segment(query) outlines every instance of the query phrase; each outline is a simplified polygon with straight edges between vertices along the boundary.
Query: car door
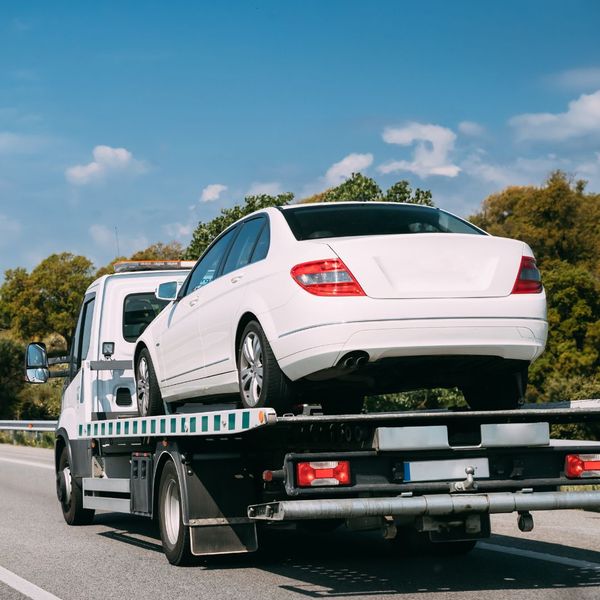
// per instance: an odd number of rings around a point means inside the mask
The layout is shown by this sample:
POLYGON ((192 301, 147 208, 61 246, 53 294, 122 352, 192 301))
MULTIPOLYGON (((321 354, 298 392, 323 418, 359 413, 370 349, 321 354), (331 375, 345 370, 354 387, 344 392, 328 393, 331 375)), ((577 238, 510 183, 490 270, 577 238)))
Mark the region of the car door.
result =
MULTIPOLYGON (((244 221, 229 251, 217 280, 205 288, 201 297, 202 306, 200 319, 205 347, 203 377, 214 377, 228 373, 234 374, 236 370, 236 361, 233 338, 237 325, 236 321, 245 291, 254 279, 252 263, 265 257, 269 235, 268 220, 264 214, 244 221)), ((237 382, 237 375, 232 375, 232 382, 237 382)), ((224 393, 229 390, 215 390, 216 393, 224 393)))
POLYGON ((200 323, 203 303, 202 298, 210 284, 217 274, 230 245, 238 231, 236 227, 227 231, 216 240, 208 249, 191 272, 184 285, 177 300, 165 310, 169 311, 164 322, 164 327, 157 340, 162 379, 161 385, 167 397, 175 393, 178 385, 200 378, 199 371, 203 368, 204 336, 200 323))

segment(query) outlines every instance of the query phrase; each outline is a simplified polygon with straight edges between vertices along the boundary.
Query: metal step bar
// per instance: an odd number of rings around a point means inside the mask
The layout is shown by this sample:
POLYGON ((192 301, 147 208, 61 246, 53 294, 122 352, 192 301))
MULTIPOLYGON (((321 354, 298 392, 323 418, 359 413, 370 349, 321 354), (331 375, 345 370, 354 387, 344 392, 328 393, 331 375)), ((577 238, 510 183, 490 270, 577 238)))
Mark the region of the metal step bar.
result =
POLYGON ((586 509, 600 508, 600 491, 587 491, 583 492, 504 492, 484 494, 467 494, 459 495, 441 494, 410 497, 303 500, 272 502, 248 506, 248 517, 254 520, 269 521, 285 521, 315 519, 343 519, 363 517, 404 516, 435 516, 476 513, 486 513, 490 514, 534 511, 539 510, 586 509))

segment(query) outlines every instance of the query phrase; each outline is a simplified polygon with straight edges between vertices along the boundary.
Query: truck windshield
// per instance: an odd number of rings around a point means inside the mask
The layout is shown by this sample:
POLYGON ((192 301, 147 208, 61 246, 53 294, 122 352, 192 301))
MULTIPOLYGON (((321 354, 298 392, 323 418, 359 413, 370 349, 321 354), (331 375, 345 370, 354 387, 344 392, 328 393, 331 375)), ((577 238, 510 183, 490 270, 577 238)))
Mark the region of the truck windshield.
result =
POLYGON ((131 342, 135 342, 148 326, 169 302, 157 299, 153 293, 139 293, 129 295, 124 299, 123 320, 123 336, 126 341, 131 342))
POLYGON ((286 208, 282 212, 296 239, 301 240, 353 236, 429 233, 456 233, 486 235, 481 231, 467 222, 439 209, 423 206, 391 203, 387 204, 363 203, 359 204, 331 204, 286 208))

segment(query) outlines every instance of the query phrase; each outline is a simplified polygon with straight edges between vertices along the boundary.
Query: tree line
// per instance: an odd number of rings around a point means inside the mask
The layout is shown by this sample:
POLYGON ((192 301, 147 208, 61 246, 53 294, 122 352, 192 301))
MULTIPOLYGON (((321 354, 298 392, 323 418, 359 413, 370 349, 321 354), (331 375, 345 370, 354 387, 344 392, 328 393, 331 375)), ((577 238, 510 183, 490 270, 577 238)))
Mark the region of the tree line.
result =
MULTIPOLYGON (((485 199, 479 210, 467 219, 494 235, 521 239, 532 247, 537 258, 548 298, 549 339, 546 351, 530 370, 530 383, 527 394, 529 401, 540 402, 600 396, 600 194, 587 193, 584 181, 573 181, 564 173, 558 171, 551 174, 542 186, 511 186, 485 199)), ((87 257, 63 253, 48 256, 30 272, 22 268, 7 270, 0 291, 0 418, 52 417, 59 407, 60 385, 42 390, 43 386, 23 387, 22 353, 25 340, 44 339, 53 354, 64 353, 69 345, 83 294, 90 283, 100 275, 112 272, 112 266, 120 257, 97 270, 87 257)), ((259 195, 246 197, 243 203, 223 210, 213 220, 198 223, 189 245, 185 248, 177 242, 155 244, 127 258, 135 260, 197 259, 216 236, 236 220, 261 208, 286 205, 295 201, 292 193, 276 195, 259 195)), ((353 200, 370 201, 409 202, 434 206, 431 191, 411 187, 408 181, 399 181, 384 192, 372 178, 356 173, 339 185, 299 201, 309 203, 353 200)), ((428 390, 369 400, 370 408, 433 407, 460 402, 460 393, 452 390, 428 390)))

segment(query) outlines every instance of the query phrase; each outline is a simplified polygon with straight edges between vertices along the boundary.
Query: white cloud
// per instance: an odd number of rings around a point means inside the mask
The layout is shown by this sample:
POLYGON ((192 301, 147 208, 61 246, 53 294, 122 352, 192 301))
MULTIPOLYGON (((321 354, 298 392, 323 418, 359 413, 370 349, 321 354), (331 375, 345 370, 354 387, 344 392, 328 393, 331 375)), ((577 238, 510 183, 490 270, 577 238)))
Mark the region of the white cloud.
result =
POLYGON ((596 89, 600 88, 600 67, 585 67, 581 68, 576 68, 564 71, 550 76, 550 81, 556 86, 564 89, 581 91, 585 90, 596 89))
POLYGON ((553 154, 534 158, 520 157, 508 163, 501 164, 488 160, 484 151, 480 149, 475 153, 470 155, 461 163, 461 167, 465 173, 473 178, 498 187, 505 187, 511 185, 539 185, 552 170, 558 169, 569 170, 572 165, 568 160, 560 158, 553 154))
POLYGON ((220 184, 210 184, 203 189, 201 193, 200 200, 202 202, 209 202, 214 201, 218 199, 222 193, 228 189, 226 185, 220 184))
POLYGON ((115 231, 108 228, 102 225, 94 224, 89 227, 89 232, 93 240, 97 245, 102 246, 114 245, 116 242, 115 231))
POLYGON ((385 142, 405 146, 416 144, 413 154, 413 161, 404 160, 388 162, 378 167, 378 171, 384 174, 400 171, 407 171, 412 172, 423 178, 434 175, 450 177, 456 177, 461 169, 456 165, 449 162, 448 154, 453 150, 456 134, 450 129, 437 125, 412 122, 402 127, 389 127, 385 128, 382 136, 385 142))
POLYGON ((459 131, 465 135, 470 136, 479 136, 483 134, 485 130, 481 125, 475 122, 471 121, 461 121, 458 126, 459 131))
POLYGON ((194 227, 192 224, 185 224, 178 222, 175 223, 167 224, 162 228, 168 236, 174 239, 179 240, 187 238, 193 233, 194 227))
POLYGON ((20 234, 21 230, 21 224, 17 221, 0 213, 0 245, 3 245, 9 242, 14 240, 20 234))
POLYGON ((325 175, 325 181, 328 186, 336 186, 340 184, 354 173, 358 172, 371 166, 373 162, 373 155, 369 153, 365 154, 355 153, 351 153, 338 162, 333 164, 327 171, 325 175))
POLYGON ((282 187, 279 182, 253 182, 245 195, 249 196, 258 195, 264 194, 269 195, 277 195, 283 193, 282 187))
POLYGON ((518 115, 509 120, 510 125, 515 129, 519 139, 526 140, 561 141, 593 135, 600 135, 600 90, 590 94, 583 94, 577 99, 570 102, 567 111, 562 113, 533 113, 518 115))
POLYGON ((37 151, 43 145, 44 140, 37 136, 20 134, 4 131, 0 131, 0 154, 25 154, 37 151))
POLYGON ((121 173, 140 174, 146 171, 146 167, 143 162, 134 159, 132 153, 124 148, 114 148, 104 145, 98 145, 93 150, 93 161, 84 165, 77 165, 67 168, 65 173, 67 181, 75 185, 83 185, 104 179, 107 176, 113 173, 121 173))

